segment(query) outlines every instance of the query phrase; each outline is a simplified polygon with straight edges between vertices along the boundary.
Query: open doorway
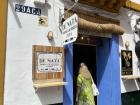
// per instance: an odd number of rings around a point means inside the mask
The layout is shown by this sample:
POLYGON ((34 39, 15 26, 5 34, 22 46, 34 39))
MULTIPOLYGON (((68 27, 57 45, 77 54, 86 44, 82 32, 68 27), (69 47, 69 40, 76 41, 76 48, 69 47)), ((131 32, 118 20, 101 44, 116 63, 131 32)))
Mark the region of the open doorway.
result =
MULTIPOLYGON (((94 80, 94 81, 96 85, 96 46, 93 44, 75 43, 73 46, 73 83, 74 83, 73 87, 74 99, 74 104, 76 100, 76 95, 77 89, 76 91, 77 78, 79 70, 79 66, 81 62, 83 62, 87 65, 94 80)), ((95 103, 97 103, 97 99, 95 96, 95 103)))

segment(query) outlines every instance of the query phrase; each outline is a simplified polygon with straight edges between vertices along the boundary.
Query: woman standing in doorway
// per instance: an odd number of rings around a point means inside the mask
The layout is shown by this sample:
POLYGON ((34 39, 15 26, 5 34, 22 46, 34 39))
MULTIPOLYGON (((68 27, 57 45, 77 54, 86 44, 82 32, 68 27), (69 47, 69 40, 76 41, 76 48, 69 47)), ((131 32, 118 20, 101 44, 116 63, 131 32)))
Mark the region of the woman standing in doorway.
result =
POLYGON ((92 77, 89 71, 87 66, 83 63, 81 63, 80 66, 79 73, 77 79, 77 88, 76 101, 76 105, 95 105, 94 97, 93 93, 92 84, 93 80, 92 82, 92 77))

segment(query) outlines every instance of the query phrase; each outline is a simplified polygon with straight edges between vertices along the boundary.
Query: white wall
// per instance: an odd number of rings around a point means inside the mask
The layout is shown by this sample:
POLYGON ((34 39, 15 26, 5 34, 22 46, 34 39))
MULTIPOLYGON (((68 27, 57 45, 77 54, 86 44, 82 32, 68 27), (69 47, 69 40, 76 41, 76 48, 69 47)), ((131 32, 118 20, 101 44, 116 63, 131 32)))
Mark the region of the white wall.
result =
POLYGON ((48 27, 39 26, 38 23, 38 16, 24 13, 17 12, 16 13, 14 9, 15 3, 33 7, 35 7, 34 3, 29 0, 26 1, 22 0, 9 0, 8 6, 8 10, 7 39, 6 58, 5 79, 4 103, 4 105, 45 105, 54 103, 58 103, 63 101, 63 88, 61 87, 41 88, 36 93, 34 87, 33 89, 32 72, 32 45, 47 45, 58 46, 62 46, 61 39, 61 35, 57 26, 59 14, 59 8, 63 9, 63 3, 59 0, 49 0, 49 5, 47 4, 44 6, 37 6, 37 8, 41 8, 42 10, 42 16, 48 16, 48 27), (49 42, 46 36, 49 30, 53 31, 54 35, 54 41, 49 42))
MULTIPOLYGON (((123 50, 126 50, 125 43, 127 41, 129 41, 130 45, 128 50, 131 50, 132 51, 133 63, 133 75, 138 76, 140 76, 140 71, 137 64, 138 62, 138 60, 135 53, 135 49, 134 36, 134 29, 135 21, 139 16, 140 18, 140 13, 128 10, 129 9, 124 9, 124 8, 119 12, 121 12, 120 19, 121 26, 125 29, 125 31, 124 35, 120 36, 119 42, 120 46, 120 53, 122 49, 123 50)), ((140 83, 139 81, 135 79, 129 80, 125 80, 121 79, 121 89, 122 93, 127 92, 138 90, 140 90, 140 83)), ((138 35, 135 35, 136 38, 135 38, 137 42, 139 39, 138 35)))

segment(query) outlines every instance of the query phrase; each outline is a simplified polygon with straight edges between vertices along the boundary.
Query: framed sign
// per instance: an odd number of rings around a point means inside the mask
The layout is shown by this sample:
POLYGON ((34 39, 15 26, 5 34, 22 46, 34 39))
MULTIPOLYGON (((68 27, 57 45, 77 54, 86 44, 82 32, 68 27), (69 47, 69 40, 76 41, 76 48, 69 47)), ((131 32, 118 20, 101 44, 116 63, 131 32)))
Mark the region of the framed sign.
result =
POLYGON ((133 74, 132 67, 132 51, 124 50, 122 50, 121 53, 121 61, 122 71, 122 75, 132 75, 133 74))
POLYGON ((36 69, 38 73, 47 72, 62 72, 62 53, 54 53, 42 52, 44 53, 40 52, 36 52, 37 56, 36 59, 37 57, 36 62, 37 60, 36 64, 37 62, 36 67, 36 69))
POLYGON ((46 80, 44 81, 55 80, 53 81, 58 80, 63 80, 64 76, 64 48, 62 47, 58 47, 46 46, 34 45, 33 48, 33 62, 32 60, 33 66, 33 81, 41 81, 46 80))

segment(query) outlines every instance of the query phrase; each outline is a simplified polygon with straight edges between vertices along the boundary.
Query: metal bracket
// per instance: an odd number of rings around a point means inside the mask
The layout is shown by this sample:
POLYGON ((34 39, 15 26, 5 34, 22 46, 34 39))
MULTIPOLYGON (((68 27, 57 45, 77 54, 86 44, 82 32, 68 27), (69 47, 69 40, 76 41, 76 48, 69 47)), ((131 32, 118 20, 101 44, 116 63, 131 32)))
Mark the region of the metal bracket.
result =
POLYGON ((59 18, 60 16, 60 22, 62 25, 63 16, 67 13, 73 8, 77 5, 78 1, 79 0, 76 0, 73 5, 68 8, 62 15, 61 12, 59 18))

